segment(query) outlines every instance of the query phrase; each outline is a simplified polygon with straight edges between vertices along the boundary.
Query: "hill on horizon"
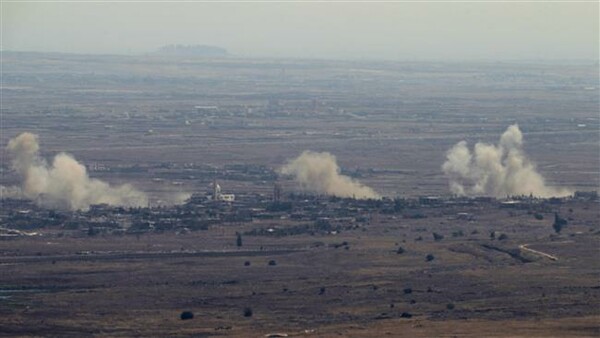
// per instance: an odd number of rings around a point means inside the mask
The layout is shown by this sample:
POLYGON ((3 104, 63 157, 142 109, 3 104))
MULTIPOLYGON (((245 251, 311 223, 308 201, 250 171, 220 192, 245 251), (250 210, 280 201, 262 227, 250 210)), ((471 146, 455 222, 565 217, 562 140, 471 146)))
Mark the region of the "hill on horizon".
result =
POLYGON ((161 47, 155 53, 162 55, 187 56, 194 56, 217 57, 221 57, 229 55, 226 49, 220 47, 207 45, 186 45, 172 44, 161 47))

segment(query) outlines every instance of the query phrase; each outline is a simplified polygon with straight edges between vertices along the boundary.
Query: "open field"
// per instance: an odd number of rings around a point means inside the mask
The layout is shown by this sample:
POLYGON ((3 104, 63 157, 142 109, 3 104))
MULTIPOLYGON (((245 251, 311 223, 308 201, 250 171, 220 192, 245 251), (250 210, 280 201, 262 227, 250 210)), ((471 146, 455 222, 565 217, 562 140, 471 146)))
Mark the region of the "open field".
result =
POLYGON ((0 331, 8 335, 109 336, 260 336, 276 332, 305 336, 435 336, 588 337, 600 334, 600 287, 598 283, 600 235, 597 202, 574 201, 555 207, 554 211, 569 215, 569 225, 557 236, 552 228, 552 214, 544 213, 544 220, 535 219, 528 210, 499 208, 489 205, 421 209, 426 217, 416 219, 387 214, 371 215, 372 223, 352 229, 327 233, 278 235, 252 235, 254 229, 293 227, 294 223, 271 220, 215 225, 206 230, 184 233, 170 232, 123 235, 86 235, 86 231, 55 228, 39 229, 41 236, 19 237, 2 242, 0 289, 0 331), (195 318, 186 322, 178 319, 181 311, 193 311, 195 318), (237 247, 235 239, 238 232, 243 234, 243 246, 237 247), (456 216, 457 212, 471 214, 469 221, 456 216), (252 317, 244 317, 244 308, 252 308, 252 317), (426 255, 433 255, 434 259, 427 262, 426 255), (433 232, 444 237, 435 240, 433 232))

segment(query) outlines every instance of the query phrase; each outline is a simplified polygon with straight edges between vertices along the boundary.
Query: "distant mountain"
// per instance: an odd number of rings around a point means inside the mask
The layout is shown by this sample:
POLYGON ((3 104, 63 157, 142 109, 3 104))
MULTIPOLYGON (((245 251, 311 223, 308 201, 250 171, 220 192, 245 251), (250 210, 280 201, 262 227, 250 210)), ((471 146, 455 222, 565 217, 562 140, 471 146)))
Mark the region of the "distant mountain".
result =
POLYGON ((163 55, 184 56, 192 56, 215 57, 220 57, 227 56, 228 54, 227 50, 223 48, 214 46, 204 45, 169 45, 159 48, 155 53, 163 55))

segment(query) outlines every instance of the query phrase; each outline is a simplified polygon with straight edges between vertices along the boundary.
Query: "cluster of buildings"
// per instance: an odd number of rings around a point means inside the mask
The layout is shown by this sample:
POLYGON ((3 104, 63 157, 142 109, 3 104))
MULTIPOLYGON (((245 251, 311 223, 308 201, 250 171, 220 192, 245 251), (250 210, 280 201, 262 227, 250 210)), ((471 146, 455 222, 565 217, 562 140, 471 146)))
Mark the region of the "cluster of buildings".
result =
POLYGON ((304 232, 312 233, 319 232, 333 233, 347 229, 360 227, 377 222, 378 215, 397 215, 403 218, 423 218, 432 212, 455 213, 455 219, 470 220, 473 216, 463 211, 471 206, 541 210, 545 208, 549 210, 569 200, 598 201, 598 194, 594 192, 577 192, 573 197, 544 199, 522 196, 499 200, 487 197, 448 197, 430 196, 408 199, 404 198, 369 200, 300 194, 283 195, 280 184, 275 184, 272 194, 224 194, 215 179, 212 195, 196 194, 183 205, 139 208, 127 208, 104 205, 93 205, 88 211, 63 211, 44 209, 27 200, 3 199, 0 211, 0 238, 10 238, 34 234, 36 229, 45 228, 71 230, 83 235, 95 235, 103 233, 118 234, 136 234, 150 232, 174 231, 183 233, 191 231, 204 230, 214 226, 266 220, 276 220, 282 226, 271 229, 258 229, 254 235, 283 235, 304 232))

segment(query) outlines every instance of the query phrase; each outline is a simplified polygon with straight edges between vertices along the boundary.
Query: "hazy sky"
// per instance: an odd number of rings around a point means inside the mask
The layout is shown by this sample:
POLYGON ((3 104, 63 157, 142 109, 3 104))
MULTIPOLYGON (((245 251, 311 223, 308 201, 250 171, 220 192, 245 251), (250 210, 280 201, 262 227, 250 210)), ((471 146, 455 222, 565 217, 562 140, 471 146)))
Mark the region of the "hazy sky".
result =
POLYGON ((149 52, 165 44, 206 44, 224 47, 233 55, 248 56, 394 59, 406 60, 436 59, 598 59, 599 47, 599 2, 577 3, 509 2, 499 3, 330 3, 301 2, 293 3, 181 3, 134 3, 80 2, 44 3, 2 2, 2 18, 3 50, 43 51, 132 54, 149 52))

